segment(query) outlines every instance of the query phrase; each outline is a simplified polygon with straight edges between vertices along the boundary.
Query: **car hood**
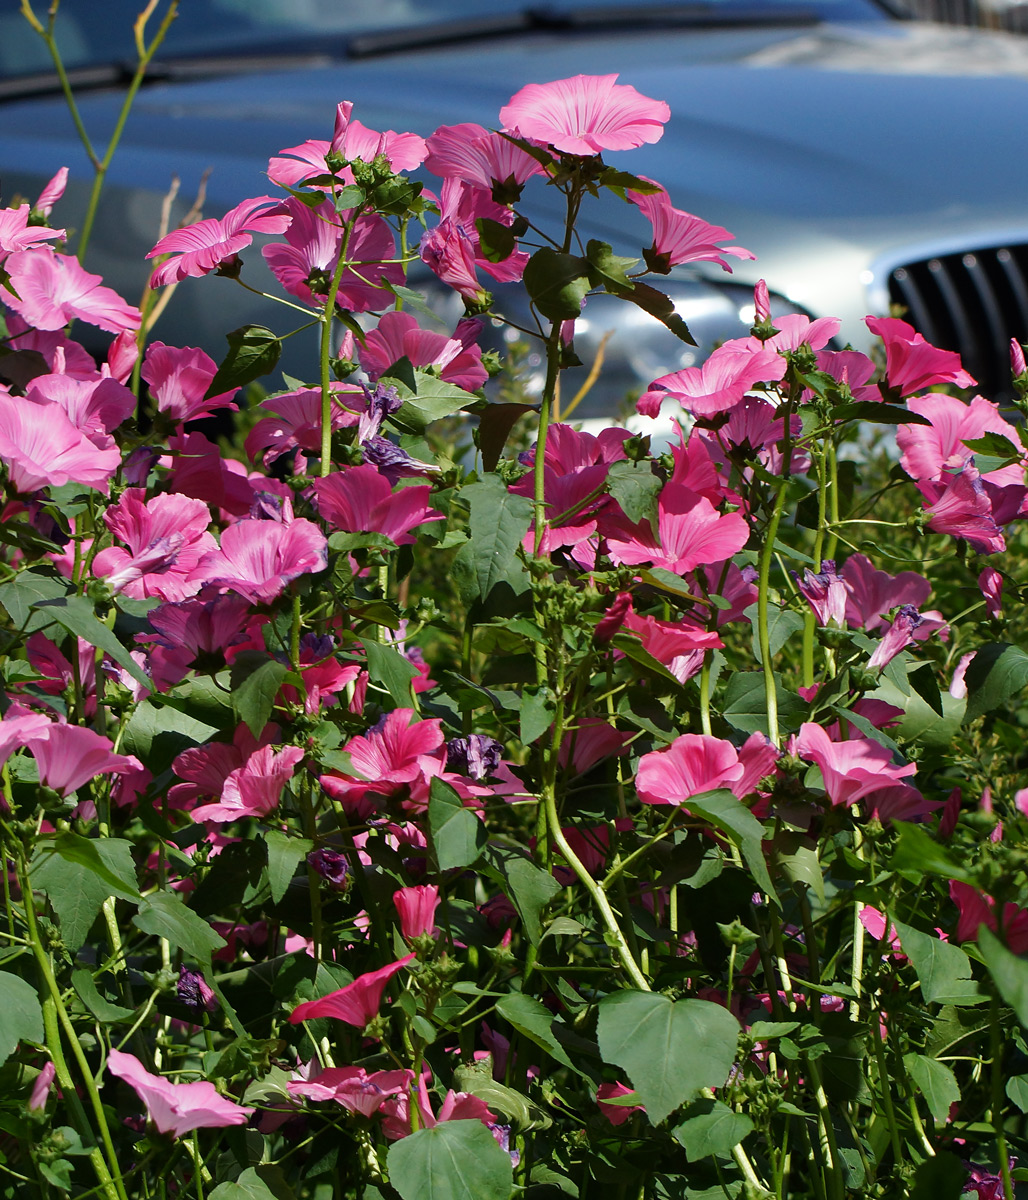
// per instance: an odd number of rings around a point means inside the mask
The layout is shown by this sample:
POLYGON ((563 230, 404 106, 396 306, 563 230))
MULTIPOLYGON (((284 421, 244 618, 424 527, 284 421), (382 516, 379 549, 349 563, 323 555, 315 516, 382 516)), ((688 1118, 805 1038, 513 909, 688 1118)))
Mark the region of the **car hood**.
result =
MULTIPOLYGON (((524 83, 564 77, 573 61, 595 74, 611 73, 669 104, 673 115, 659 144, 607 157, 622 168, 659 179, 678 206, 730 229, 758 260, 733 266, 740 281, 766 277, 780 293, 817 313, 837 311, 848 323, 875 301, 875 288, 891 265, 950 247, 967 248, 1028 240, 1028 157, 1019 152, 1028 97, 1028 41, 1007 35, 885 21, 858 26, 760 27, 581 37, 571 53, 567 37, 547 34, 342 63, 312 61, 303 67, 152 86, 141 92, 110 174, 111 185, 131 190, 128 220, 97 230, 94 269, 131 237, 145 250, 156 240, 158 200, 175 173, 190 196, 206 167, 215 167, 208 185, 208 210, 223 209, 270 189, 264 173, 269 155, 311 137, 329 137, 336 101, 354 100, 354 115, 373 128, 413 129, 426 134, 439 125, 471 120, 492 125, 502 104, 524 83), (842 275, 871 291, 839 292, 842 275)), ((60 99, 10 103, 0 142, 0 160, 37 164, 40 178, 66 162, 84 179, 89 175, 60 99)), ((648 240, 644 222, 637 220, 626 243, 626 210, 613 199, 590 217, 589 233, 622 246, 648 240)), ((80 101, 85 124, 102 136, 113 124, 121 96, 91 93, 80 101)))

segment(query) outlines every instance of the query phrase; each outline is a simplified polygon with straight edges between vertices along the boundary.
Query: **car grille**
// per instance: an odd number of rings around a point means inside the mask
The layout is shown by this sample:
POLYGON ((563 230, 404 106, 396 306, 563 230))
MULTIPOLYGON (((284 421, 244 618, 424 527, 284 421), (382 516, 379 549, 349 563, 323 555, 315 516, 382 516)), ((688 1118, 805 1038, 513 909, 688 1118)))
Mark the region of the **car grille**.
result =
POLYGON ((959 352, 964 366, 978 381, 981 393, 1001 401, 1011 395, 1009 347, 1011 337, 1028 342, 1028 245, 1011 245, 935 257, 895 268, 889 276, 890 301, 907 309, 906 318, 931 344, 959 352))

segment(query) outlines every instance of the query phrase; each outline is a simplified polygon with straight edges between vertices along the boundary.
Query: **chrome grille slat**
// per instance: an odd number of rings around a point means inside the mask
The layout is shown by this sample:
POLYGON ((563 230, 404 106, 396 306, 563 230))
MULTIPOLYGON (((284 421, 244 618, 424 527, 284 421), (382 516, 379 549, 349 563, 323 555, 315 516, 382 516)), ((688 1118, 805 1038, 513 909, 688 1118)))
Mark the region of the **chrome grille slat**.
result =
POLYGON ((893 269, 888 280, 890 300, 906 310, 905 318, 932 344, 959 352, 966 369, 978 380, 981 393, 1002 402, 1012 395, 1009 364, 1009 339, 1028 342, 1028 244, 1009 244, 999 247, 971 248, 903 264, 893 269))

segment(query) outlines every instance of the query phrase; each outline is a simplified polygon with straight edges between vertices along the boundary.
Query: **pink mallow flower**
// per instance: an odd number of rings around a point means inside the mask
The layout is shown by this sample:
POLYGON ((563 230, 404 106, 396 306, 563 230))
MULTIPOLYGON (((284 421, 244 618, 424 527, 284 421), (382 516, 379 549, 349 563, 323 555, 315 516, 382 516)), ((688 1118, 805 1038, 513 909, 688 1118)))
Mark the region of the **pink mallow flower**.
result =
POLYGON ((7 466, 11 485, 19 493, 27 495, 47 486, 60 487, 72 481, 107 494, 110 479, 121 463, 121 454, 114 442, 102 448, 75 426, 58 404, 36 404, 0 391, 0 457, 7 466))
MULTIPOLYGON (((995 901, 970 885, 954 880, 949 883, 950 897, 957 906, 959 915, 955 938, 956 942, 977 941, 980 927, 984 925, 994 933, 998 930, 995 901)), ((1011 901, 1003 906, 1003 937, 1010 950, 1017 955, 1028 953, 1028 911, 1019 908, 1011 901)))
POLYGON ((141 321, 140 310, 126 302, 112 289, 102 285, 102 276, 86 273, 75 258, 45 250, 29 250, 9 255, 4 266, 10 277, 10 285, 16 294, 5 293, 4 302, 22 316, 29 325, 41 330, 58 330, 77 318, 112 333, 138 329, 141 321))
POLYGON ((456 178, 471 186, 491 193, 501 189, 515 196, 529 178, 543 171, 542 165, 526 152, 499 133, 470 122, 451 126, 440 126, 427 140, 427 154, 424 165, 429 171, 446 178, 456 178))
MULTIPOLYGON (((321 443, 321 388, 306 388, 269 397, 260 403, 260 408, 274 414, 257 422, 246 437, 245 450, 255 463, 263 451, 265 466, 294 449, 320 455, 321 443)), ((331 427, 333 431, 355 425, 361 412, 367 409, 367 400, 362 388, 342 383, 331 383, 331 427)), ((302 473, 304 460, 301 455, 296 462, 297 473, 302 473)))
POLYGON ((439 901, 439 889, 434 885, 419 885, 399 889, 393 893, 393 901, 400 919, 401 936, 408 942, 423 934, 431 934, 435 928, 435 916, 439 901))
POLYGON ((206 582, 231 589, 255 603, 266 603, 275 599, 292 580, 303 574, 319 572, 327 567, 327 540, 314 523, 300 517, 286 523, 271 520, 249 519, 238 521, 223 531, 220 548, 205 555, 199 567, 206 582))
POLYGON ((236 388, 205 399, 206 394, 217 372, 217 364, 203 351, 197 348, 179 348, 167 346, 161 342, 152 342, 149 347, 140 373, 148 385, 160 411, 166 413, 173 421, 184 422, 205 416, 218 409, 237 410, 237 405, 231 402, 236 388))
POLYGON ((161 239, 145 257, 152 258, 167 254, 172 256, 155 267, 149 285, 153 288, 178 281, 189 276, 200 277, 214 271, 223 263, 234 258, 238 251, 250 245, 254 233, 281 234, 288 228, 291 217, 275 197, 263 196, 244 200, 221 218, 208 218, 173 231, 161 239))
POLYGON ((302 1003, 293 1010, 289 1018, 291 1023, 298 1024, 304 1021, 327 1017, 337 1019, 363 1030, 379 1011, 383 994, 388 981, 415 958, 412 953, 377 970, 361 975, 350 984, 318 1000, 302 1003))
POLYGON ((887 359, 886 375, 889 386, 899 392, 901 396, 908 396, 938 384, 951 383, 960 388, 973 387, 977 381, 962 368, 958 353, 940 349, 930 344, 907 323, 895 318, 867 316, 864 321, 871 333, 881 338, 885 344, 887 359))
POLYGON ((985 600, 987 611, 992 618, 999 618, 1002 614, 1002 600, 1003 578, 999 571, 988 565, 983 569, 978 578, 978 585, 985 600))
POLYGON ((195 821, 209 821, 219 824, 249 816, 264 817, 278 806, 283 789, 293 775, 295 766, 305 757, 301 747, 287 746, 276 752, 270 744, 260 747, 251 754, 244 765, 230 772, 222 786, 220 802, 199 807, 190 814, 195 821))
POLYGON ((710 418, 733 409, 757 383, 779 381, 788 367, 785 361, 771 345, 724 344, 714 350, 701 367, 688 367, 656 379, 636 404, 639 414, 655 418, 664 399, 676 400, 681 406, 698 418, 710 418))
POLYGON ((198 568, 202 558, 217 550, 217 544, 207 529, 211 518, 207 505, 201 501, 178 495, 160 494, 144 504, 144 489, 132 488, 126 490, 116 505, 106 511, 103 519, 111 532, 128 546, 127 550, 113 546, 99 552, 93 562, 93 572, 99 578, 105 578, 112 589, 137 599, 155 596, 170 602, 181 601, 199 592, 204 574, 198 568))
POLYGON ((56 1067, 52 1061, 48 1061, 40 1071, 33 1084, 27 1106, 30 1112, 44 1112, 56 1072, 56 1067))
MULTIPOLYGON (((482 1099, 470 1093, 448 1091, 442 1102, 437 1115, 433 1113, 425 1079, 421 1078, 416 1094, 416 1101, 420 1118, 420 1127, 424 1129, 434 1128, 440 1122, 478 1119, 489 1128, 500 1143, 496 1126, 497 1118, 482 1099)), ((408 1094, 397 1094, 381 1107, 383 1114, 382 1131, 388 1140, 397 1140, 407 1136, 412 1132, 409 1107, 410 1099, 408 1094)))
POLYGON ((938 481, 918 481, 916 486, 922 495, 925 512, 929 515, 928 526, 932 531, 965 540, 977 554, 990 554, 1003 552, 1006 547, 1005 538, 997 522, 988 490, 972 461, 962 469, 954 474, 946 474, 938 481))
POLYGON ((881 670, 904 649, 914 643, 916 631, 924 620, 914 605, 903 605, 898 609, 892 624, 887 630, 868 661, 869 670, 881 670))
POLYGON ((309 1075, 307 1079, 292 1080, 286 1084, 289 1094, 318 1102, 334 1101, 349 1112, 368 1118, 372 1117, 389 1097, 407 1092, 413 1082, 413 1072, 408 1069, 368 1072, 360 1067, 328 1068, 309 1075))
POLYGON ((636 1095, 633 1089, 618 1082, 616 1083, 603 1083, 598 1087, 596 1099, 600 1110, 613 1126, 620 1126, 630 1119, 634 1112, 645 1111, 642 1105, 634 1104, 609 1103, 613 1100, 636 1095))
POLYGON ((413 720, 415 713, 410 709, 395 709, 366 734, 353 737, 342 749, 349 757, 356 777, 332 773, 321 777, 321 785, 331 796, 342 801, 359 801, 369 794, 387 796, 409 790, 412 805, 421 806, 427 803, 431 779, 443 773, 446 761, 445 740, 439 719, 413 720))
POLYGON ((406 358, 414 368, 436 367, 442 379, 470 391, 483 386, 488 378, 476 340, 481 330, 481 322, 461 320, 453 337, 421 328, 412 314, 392 310, 383 315, 374 330, 368 332, 358 354, 361 366, 373 382, 401 358, 406 358))
POLYGON ((394 492, 389 482, 374 466, 366 465, 345 468, 315 481, 312 487, 318 512, 333 529, 349 533, 372 532, 382 533, 398 545, 411 545, 417 540, 411 530, 424 523, 443 519, 443 514, 429 507, 430 485, 415 485, 401 488, 394 492))
POLYGON ((134 1056, 112 1049, 108 1054, 107 1064, 109 1072, 130 1085, 145 1104, 149 1117, 158 1132, 177 1138, 197 1128, 221 1128, 232 1125, 244 1125, 255 1110, 238 1104, 220 1095, 212 1083, 205 1080, 178 1084, 148 1072, 134 1056))
POLYGON ((24 743, 35 758, 41 784, 67 797, 85 783, 100 775, 142 770, 142 764, 133 756, 115 754, 109 739, 89 728, 64 724, 53 723, 30 732, 24 743))
POLYGON ((65 230, 48 228, 37 225, 29 225, 30 207, 25 203, 16 208, 7 208, 0 210, 0 263, 10 254, 41 247, 48 241, 60 240, 65 237, 65 230))
POLYGON ((699 217, 673 207, 666 191, 662 188, 656 193, 627 192, 629 199, 640 208, 652 226, 654 238, 652 246, 643 252, 649 270, 667 275, 673 266, 691 262, 709 261, 718 263, 724 270, 731 272, 731 268, 725 260, 724 255, 750 260, 756 256, 740 246, 725 247, 717 243, 735 237, 724 228, 710 224, 699 217))
POLYGON ((743 777, 744 769, 735 746, 729 741, 704 734, 683 734, 663 749, 644 754, 640 759, 636 776, 636 791, 644 804, 677 806, 687 804, 688 798, 724 787, 731 788, 743 777))
POLYGON ((530 84, 520 89, 500 111, 500 120, 505 131, 552 146, 562 153, 591 156, 606 150, 626 150, 659 140, 670 117, 668 104, 642 95, 633 86, 616 84, 617 74, 600 76, 581 75, 544 84, 530 84))

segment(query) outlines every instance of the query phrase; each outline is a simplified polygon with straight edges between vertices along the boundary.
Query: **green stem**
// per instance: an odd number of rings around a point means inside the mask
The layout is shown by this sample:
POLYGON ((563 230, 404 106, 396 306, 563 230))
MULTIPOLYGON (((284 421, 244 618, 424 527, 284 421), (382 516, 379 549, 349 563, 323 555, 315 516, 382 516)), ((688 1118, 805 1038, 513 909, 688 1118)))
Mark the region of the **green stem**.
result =
POLYGON ((534 463, 534 519, 535 529, 534 552, 539 554, 546 526, 545 479, 545 456, 547 436, 559 372, 561 322, 554 321, 546 343, 546 356, 547 362, 546 377, 542 396, 534 463))
POLYGON ((780 746, 780 735, 778 719, 777 697, 770 644, 768 619, 770 570, 778 528, 783 513, 788 486, 786 480, 781 480, 770 520, 765 531, 759 559, 758 602, 758 632, 765 686, 766 709, 768 720, 768 732, 770 740, 776 748, 780 746))
POLYGON ((361 210, 357 208, 343 227, 339 255, 325 301, 324 311, 321 317, 320 367, 321 407, 321 441, 319 474, 323 479, 331 473, 331 408, 332 402, 330 365, 332 344, 332 332, 336 300, 344 272, 347 266, 346 256, 349 241, 355 221, 361 210))
POLYGON ((1002 1068, 1003 1041, 999 1021, 999 1002, 994 994, 990 1009, 991 1077, 991 1121, 995 1134, 997 1151, 1003 1187, 1004 1200, 1014 1200, 1014 1191, 1012 1182, 1005 1130, 1003 1125, 1004 1089, 1004 1080, 1002 1068))

